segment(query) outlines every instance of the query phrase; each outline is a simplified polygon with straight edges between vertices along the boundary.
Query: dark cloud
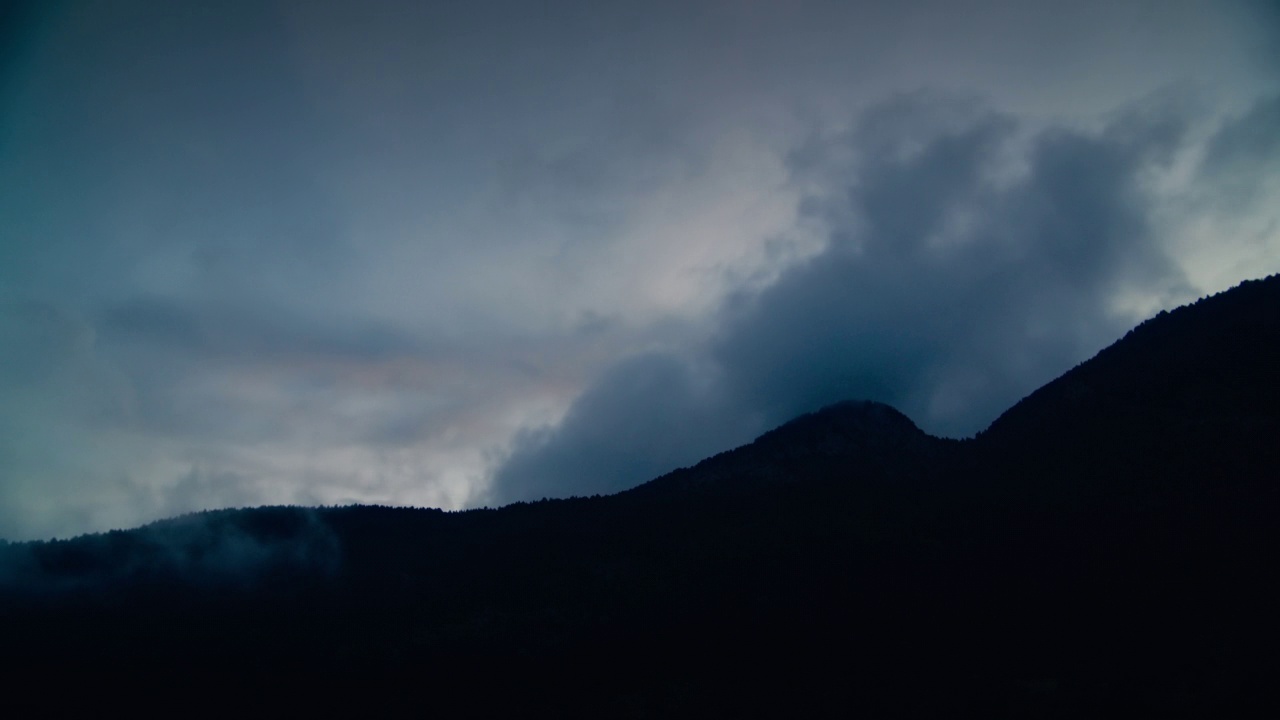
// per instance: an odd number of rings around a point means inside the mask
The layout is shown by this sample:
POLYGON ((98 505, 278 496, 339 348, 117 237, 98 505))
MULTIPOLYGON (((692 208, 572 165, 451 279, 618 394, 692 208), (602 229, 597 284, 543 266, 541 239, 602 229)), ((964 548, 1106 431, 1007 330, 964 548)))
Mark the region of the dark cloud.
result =
POLYGON ((1097 134, 1063 129, 1042 130, 1029 138, 1023 169, 998 166, 1019 127, 1011 118, 989 113, 968 114, 950 102, 911 97, 870 112, 853 132, 832 142, 824 156, 856 158, 846 166, 822 170, 832 188, 808 202, 809 210, 829 229, 830 243, 824 252, 786 273, 772 288, 730 304, 715 353, 737 395, 776 422, 841 398, 873 399, 896 405, 933 433, 971 435, 1022 394, 1081 359, 1122 330, 1131 319, 1111 316, 1108 304, 1116 290, 1177 281, 1177 273, 1151 233, 1139 176, 1153 164, 1167 160, 1177 137, 1166 117, 1153 118, 1142 133, 1135 118, 1125 117, 1097 134))
POLYGON ((815 189, 803 203, 809 218, 827 228, 828 245, 821 253, 790 269, 765 290, 730 297, 720 315, 720 325, 704 363, 714 368, 709 387, 693 391, 678 362, 658 355, 626 362, 602 378, 577 402, 560 428, 525 437, 498 476, 497 496, 504 499, 609 491, 632 484, 747 439, 747 433, 842 399, 871 399, 895 405, 934 434, 972 435, 1024 394, 1105 345, 1134 320, 1114 312, 1111 303, 1118 291, 1163 290, 1182 281, 1152 233, 1142 174, 1169 161, 1182 136, 1179 118, 1152 112, 1122 114, 1098 132, 1052 128, 1025 135, 1016 119, 966 103, 917 95, 896 100, 868 111, 851 131, 795 154, 796 179, 815 189))
POLYGON ((662 472, 701 459, 709 448, 723 447, 741 439, 752 428, 751 418, 732 414, 715 376, 709 377, 692 363, 670 354, 654 353, 629 358, 608 371, 580 397, 557 428, 529 432, 517 439, 515 453, 496 475, 490 492, 492 502, 503 503, 520 500, 614 492, 629 487, 662 472))

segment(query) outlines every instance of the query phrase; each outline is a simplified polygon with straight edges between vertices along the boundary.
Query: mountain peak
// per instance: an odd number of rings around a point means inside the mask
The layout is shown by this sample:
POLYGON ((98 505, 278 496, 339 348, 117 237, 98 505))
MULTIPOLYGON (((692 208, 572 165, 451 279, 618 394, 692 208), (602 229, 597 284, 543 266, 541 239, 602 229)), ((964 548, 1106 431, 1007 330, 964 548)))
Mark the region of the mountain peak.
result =
POLYGON ((892 406, 880 402, 867 400, 845 400, 824 407, 816 411, 800 416, 761 436, 760 441, 779 433, 790 435, 800 432, 821 431, 838 434, 852 440, 863 442, 875 439, 924 434, 912 420, 892 406))
POLYGON ((751 443, 709 458, 690 468, 679 469, 636 488, 644 492, 660 488, 702 486, 727 482, 734 485, 770 484, 791 481, 795 478, 824 476, 833 472, 844 475, 853 467, 875 472, 891 466, 909 467, 937 453, 939 444, 949 442, 928 435, 904 414, 885 403, 862 400, 845 400, 800 416, 760 436, 751 443))

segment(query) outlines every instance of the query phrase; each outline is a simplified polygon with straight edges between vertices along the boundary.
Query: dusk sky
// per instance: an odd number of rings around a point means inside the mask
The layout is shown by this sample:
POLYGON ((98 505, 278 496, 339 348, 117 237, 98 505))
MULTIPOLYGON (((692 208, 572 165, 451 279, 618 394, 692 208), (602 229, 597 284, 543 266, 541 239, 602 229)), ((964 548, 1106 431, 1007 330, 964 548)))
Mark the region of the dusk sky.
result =
POLYGON ((125 527, 192 510, 245 505, 383 503, 458 509, 548 497, 614 492, 739 444, 796 415, 851 397, 889 402, 935 435, 970 437, 1023 395, 1085 359, 1157 311, 1280 270, 1280 6, 1270 0, 697 1, 587 2, 349 0, 18 0, 0 8, 0 536, 16 541, 125 527))

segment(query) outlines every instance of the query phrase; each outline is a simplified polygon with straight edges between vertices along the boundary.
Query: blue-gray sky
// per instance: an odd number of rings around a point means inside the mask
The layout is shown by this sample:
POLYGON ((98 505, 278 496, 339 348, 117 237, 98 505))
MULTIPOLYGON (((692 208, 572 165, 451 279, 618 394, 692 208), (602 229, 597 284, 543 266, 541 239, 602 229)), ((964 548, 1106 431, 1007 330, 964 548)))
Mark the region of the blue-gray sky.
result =
POLYGON ((791 416, 847 397, 889 401, 930 432, 963 437, 983 428, 1002 408, 1102 347, 1151 312, 1280 268, 1280 10, 1266 0, 785 2, 445 2, 397 0, 48 0, 0 10, 0 538, 47 537, 126 526, 193 509, 259 504, 372 502, 460 508, 522 499, 613 491, 742 442, 791 416))

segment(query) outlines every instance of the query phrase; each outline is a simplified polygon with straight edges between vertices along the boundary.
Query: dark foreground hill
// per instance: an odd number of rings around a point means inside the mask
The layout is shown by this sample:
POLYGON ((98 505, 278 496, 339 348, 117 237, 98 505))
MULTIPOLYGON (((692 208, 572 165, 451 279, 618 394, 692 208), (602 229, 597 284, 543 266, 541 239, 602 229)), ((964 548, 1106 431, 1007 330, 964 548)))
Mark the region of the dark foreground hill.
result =
POLYGON ((291 713, 357 698, 365 710, 440 714, 638 717, 770 715, 1078 717, 1116 710, 1137 716, 1235 716, 1275 710, 1280 573, 1276 560, 1280 495, 1280 279, 1273 276, 1163 314, 1017 404, 974 440, 930 438, 894 409, 876 403, 846 402, 797 419, 744 446, 615 496, 553 501, 458 513, 371 507, 203 512, 126 531, 0 548, 0 624, 6 679, 44 676, 77 687, 106 677, 119 688, 246 702, 267 691, 291 713))

